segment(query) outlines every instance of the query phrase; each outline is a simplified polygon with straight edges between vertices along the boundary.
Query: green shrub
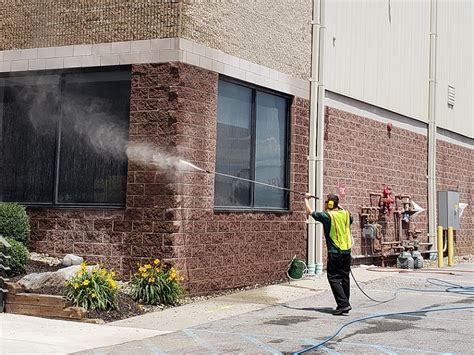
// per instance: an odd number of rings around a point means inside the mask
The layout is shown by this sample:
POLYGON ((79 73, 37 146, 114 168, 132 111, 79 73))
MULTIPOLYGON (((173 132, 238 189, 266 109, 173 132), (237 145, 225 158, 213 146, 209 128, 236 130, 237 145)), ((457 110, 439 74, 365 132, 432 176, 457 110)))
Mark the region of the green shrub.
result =
POLYGON ((25 244, 27 243, 29 236, 30 231, 30 227, 29 218, 24 207, 16 203, 0 203, 0 234, 10 237, 25 244))
POLYGON ((21 242, 17 241, 12 238, 5 238, 10 245, 10 247, 7 252, 10 257, 7 263, 10 270, 7 272, 9 276, 14 276, 19 275, 25 272, 25 267, 27 263, 29 255, 27 249, 21 242))
POLYGON ((109 310, 118 308, 117 284, 114 279, 115 274, 102 267, 95 267, 90 270, 87 267, 86 263, 82 263, 79 271, 72 277, 66 281, 66 287, 64 293, 65 297, 74 303, 75 306, 83 307, 88 310, 109 310))
POLYGON ((163 264, 157 259, 152 263, 139 266, 138 271, 132 278, 130 283, 131 289, 130 294, 133 300, 144 304, 155 305, 159 304, 168 305, 172 305, 176 304, 183 291, 180 281, 183 279, 179 277, 175 268, 170 268, 163 264))

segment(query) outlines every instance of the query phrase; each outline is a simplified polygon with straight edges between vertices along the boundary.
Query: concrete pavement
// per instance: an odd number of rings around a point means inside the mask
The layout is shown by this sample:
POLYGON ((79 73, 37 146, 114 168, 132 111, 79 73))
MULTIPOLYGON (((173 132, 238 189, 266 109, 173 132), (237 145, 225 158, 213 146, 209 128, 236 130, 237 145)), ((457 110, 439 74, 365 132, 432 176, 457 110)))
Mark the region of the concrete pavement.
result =
MULTIPOLYGON (((453 294, 433 294, 410 291, 399 295, 396 302, 377 304, 367 299, 352 282, 352 302, 354 309, 349 316, 335 317, 330 314, 334 302, 324 274, 294 282, 279 284, 236 293, 103 325, 86 324, 0 314, 0 354, 52 354, 67 353, 94 354, 161 354, 248 353, 280 353, 298 351, 314 344, 332 334, 343 324, 356 318, 378 313, 418 309, 472 305, 472 297, 453 294)), ((326 352, 339 353, 374 353, 421 352, 425 353, 449 352, 453 349, 457 352, 470 351, 474 334, 472 310, 462 312, 428 313, 418 317, 389 316, 356 325, 338 340, 326 346, 326 352)), ((375 272, 362 267, 354 268, 353 273, 363 288, 373 297, 386 300, 399 287, 433 287, 426 282, 427 277, 438 277, 450 282, 473 286, 474 264, 461 264, 451 268, 471 272, 431 271, 412 273, 375 272)))
MULTIPOLYGON (((165 332, 172 332, 211 322, 244 314, 278 304, 282 304, 303 298, 311 297, 329 290, 326 273, 305 278, 301 280, 288 282, 240 292, 174 308, 166 309, 164 311, 151 313, 111 323, 116 326, 159 330, 165 332)), ((369 272, 364 268, 354 268, 353 272, 356 278, 362 282, 387 277, 384 273, 369 272)), ((330 307, 335 306, 334 301, 327 306, 330 307)))
POLYGON ((163 334, 163 332, 153 330, 128 328, 82 323, 70 321, 53 320, 41 318, 11 314, 0 313, 0 354, 4 355, 15 354, 65 354, 93 348, 102 347, 139 340, 163 334))

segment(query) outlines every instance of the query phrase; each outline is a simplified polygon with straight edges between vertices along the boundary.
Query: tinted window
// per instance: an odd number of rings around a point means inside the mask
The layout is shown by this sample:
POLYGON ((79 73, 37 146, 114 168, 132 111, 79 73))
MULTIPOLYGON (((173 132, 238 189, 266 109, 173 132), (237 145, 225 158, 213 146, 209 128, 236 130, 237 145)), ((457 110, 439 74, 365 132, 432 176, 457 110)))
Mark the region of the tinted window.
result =
MULTIPOLYGON (((288 186, 287 176, 288 168, 288 111, 289 107, 288 98, 275 94, 269 93, 220 79, 218 93, 218 107, 216 171, 220 173, 264 183, 284 188, 288 186)), ((288 193, 284 190, 216 174, 215 180, 215 207, 232 208, 282 209, 287 208, 288 193)))
MULTIPOLYGON (((238 177, 249 179, 252 177, 251 172, 251 133, 252 89, 222 81, 219 84, 218 102, 217 145, 216 171, 238 177)), ((250 206, 251 200, 250 189, 252 185, 248 182, 217 175, 216 177, 216 185, 215 204, 218 206, 250 206)))
MULTIPOLYGON (((282 187, 286 187, 286 161, 287 143, 286 139, 287 135, 287 99, 261 92, 257 92, 256 107, 257 112, 256 127, 256 137, 255 141, 256 145, 255 158, 255 180, 282 187)), ((268 207, 285 206, 286 191, 265 186, 266 185, 255 184, 255 201, 254 203, 256 207, 268 207)))
POLYGON ((125 145, 127 140, 130 92, 130 71, 119 71, 48 75, 23 76, 0 78, 0 201, 14 201, 30 204, 92 204, 123 205, 125 201, 126 168, 125 145))
POLYGON ((52 75, 50 76, 32 76, 0 79, 0 201, 18 201, 28 203, 44 202, 53 203, 55 160, 57 127, 59 120, 58 104, 59 76, 52 75))

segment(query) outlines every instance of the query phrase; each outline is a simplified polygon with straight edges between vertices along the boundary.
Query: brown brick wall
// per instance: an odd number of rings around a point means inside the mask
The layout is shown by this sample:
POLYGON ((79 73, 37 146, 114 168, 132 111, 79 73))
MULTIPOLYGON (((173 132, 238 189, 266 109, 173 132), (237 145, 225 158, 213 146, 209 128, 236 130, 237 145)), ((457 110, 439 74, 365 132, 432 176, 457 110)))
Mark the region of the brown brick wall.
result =
MULTIPOLYGON (((177 266, 185 277, 189 291, 193 293, 207 293, 211 291, 271 281, 284 277, 288 261, 295 255, 304 258, 306 254, 306 227, 302 198, 290 200, 291 212, 278 214, 272 213, 214 213, 213 208, 214 176, 200 172, 172 173, 131 161, 129 161, 126 210, 66 210, 60 209, 30 210, 33 228, 32 245, 37 251, 57 255, 73 252, 83 256, 90 262, 103 262, 126 275, 136 264, 156 257, 167 260, 177 266)), ((132 67, 132 84, 130 126, 130 142, 147 143, 171 154, 179 156, 206 169, 214 169, 216 140, 217 90, 218 77, 216 73, 181 63, 153 65, 136 65, 132 67)), ((307 161, 309 101, 296 98, 292 104, 291 188, 305 191, 307 184, 307 161)))
POLYGON ((455 232, 455 255, 474 254, 474 207, 474 149, 469 149, 450 143, 438 140, 437 159, 437 189, 441 191, 451 190, 459 192, 460 202, 467 203, 468 207, 464 211, 460 221, 460 229, 455 232))
MULTIPOLYGON (((426 210, 428 205, 427 198, 427 137, 395 126, 389 136, 385 123, 352 114, 333 108, 328 107, 326 118, 326 126, 324 187, 325 193, 338 192, 341 185, 346 187, 346 197, 340 202, 355 216, 352 230, 356 241, 355 254, 370 254, 369 244, 363 240, 359 218, 360 206, 369 205, 369 192, 382 192, 383 184, 391 185, 395 194, 409 194, 416 203, 426 210)), ((473 167, 474 155, 472 150, 438 140, 438 158, 437 167, 438 190, 452 189, 460 192, 461 200, 473 205, 473 167)), ((456 253, 465 254, 474 252, 472 237, 474 233, 473 213, 466 209, 461 221, 461 230, 457 231, 456 253)), ((414 218, 413 222, 416 229, 422 231, 422 242, 428 242, 427 211, 414 218)), ((394 239, 394 226, 393 219, 389 218, 384 240, 390 241, 394 239)))
POLYGON ((181 4, 176 0, 83 0, 79 1, 59 0, 29 1, 7 0, 0 2, 0 50, 45 47, 79 44, 88 44, 147 39, 178 37, 179 12, 181 4))
MULTIPOLYGON (((166 172, 161 169, 129 161, 126 208, 115 210, 89 209, 29 209, 32 225, 31 246, 37 251, 60 256, 71 252, 84 256, 89 263, 102 262, 127 276, 136 264, 156 257, 167 260, 177 266, 185 277, 188 290, 195 294, 276 280, 284 277, 287 263, 294 255, 306 258, 306 228, 302 196, 291 195, 290 213, 218 213, 213 210, 214 176, 198 172, 166 172)), ((408 193, 422 208, 427 208, 426 158, 427 154, 426 136, 394 127, 389 137, 385 124, 328 107, 326 121, 324 193, 338 192, 340 186, 345 186, 347 196, 340 201, 354 216, 353 233, 356 239, 355 254, 367 254, 370 248, 362 239, 358 215, 361 206, 369 203, 369 191, 380 192, 384 183, 392 186, 395 194, 408 193)), ((130 142, 148 143, 164 151, 180 156, 205 169, 214 169, 216 140, 217 73, 180 63, 133 66, 130 124, 130 142)), ((463 201, 473 205, 473 151, 468 149, 438 141, 438 188, 459 190, 463 201)), ((307 163, 309 102, 295 97, 291 110, 291 189, 306 191, 308 167, 307 163)), ((472 237, 474 230, 472 209, 467 209, 461 221, 461 227, 456 236, 456 254, 473 253, 472 237)), ((427 212, 415 218, 415 227, 422 231, 423 241, 427 240, 427 212)), ((386 240, 393 240, 393 223, 390 219, 385 234, 386 240)))

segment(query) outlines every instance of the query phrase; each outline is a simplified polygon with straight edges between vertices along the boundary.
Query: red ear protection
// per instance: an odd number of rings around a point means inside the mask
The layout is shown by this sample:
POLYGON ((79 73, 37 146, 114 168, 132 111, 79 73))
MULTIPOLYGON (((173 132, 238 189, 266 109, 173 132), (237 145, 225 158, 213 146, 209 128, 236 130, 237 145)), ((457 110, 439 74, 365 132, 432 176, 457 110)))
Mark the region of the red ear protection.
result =
POLYGON ((333 209, 334 207, 334 202, 333 200, 329 200, 327 203, 328 209, 333 209))

